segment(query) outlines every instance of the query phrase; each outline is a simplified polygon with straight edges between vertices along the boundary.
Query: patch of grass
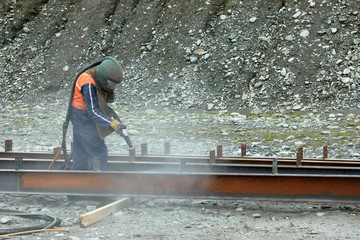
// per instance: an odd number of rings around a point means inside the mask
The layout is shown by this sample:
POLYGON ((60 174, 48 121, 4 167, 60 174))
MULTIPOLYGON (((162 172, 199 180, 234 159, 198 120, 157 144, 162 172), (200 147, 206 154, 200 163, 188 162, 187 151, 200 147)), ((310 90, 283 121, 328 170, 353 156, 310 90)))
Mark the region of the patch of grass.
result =
POLYGON ((285 140, 292 134, 288 131, 284 132, 277 132, 267 131, 269 132, 262 133, 260 134, 260 138, 265 142, 272 142, 276 139, 281 140, 285 140))
POLYGON ((356 136, 356 133, 353 131, 348 131, 344 132, 346 131, 340 131, 342 132, 338 132, 334 133, 334 136, 337 137, 349 137, 356 136))
POLYGON ((196 118, 207 118, 208 116, 209 115, 204 112, 200 112, 202 113, 195 114, 196 118))
POLYGON ((344 126, 349 127, 356 127, 360 126, 360 121, 357 122, 353 119, 349 120, 347 120, 344 124, 344 126))
POLYGON ((324 136, 322 135, 320 130, 310 129, 301 129, 303 130, 298 130, 293 133, 295 139, 300 139, 307 138, 314 139, 323 138, 324 136))
POLYGON ((324 139, 315 139, 317 140, 313 140, 307 141, 307 144, 306 145, 310 147, 310 146, 315 147, 321 147, 327 145, 327 144, 324 139))
POLYGON ((11 123, 14 124, 16 127, 16 125, 19 126, 19 125, 24 126, 26 122, 25 120, 15 120, 11 123))
POLYGON ((297 111, 295 112, 290 115, 292 118, 301 118, 305 116, 307 114, 299 111, 297 111))

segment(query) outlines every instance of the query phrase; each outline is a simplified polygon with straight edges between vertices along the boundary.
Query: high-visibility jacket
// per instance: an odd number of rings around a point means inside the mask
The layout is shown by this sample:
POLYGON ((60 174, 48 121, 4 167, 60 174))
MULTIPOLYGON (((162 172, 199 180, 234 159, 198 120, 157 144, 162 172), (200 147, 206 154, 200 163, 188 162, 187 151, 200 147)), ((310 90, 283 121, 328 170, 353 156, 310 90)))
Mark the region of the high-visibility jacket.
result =
POLYGON ((73 109, 72 114, 78 114, 83 115, 85 121, 90 120, 99 126, 105 129, 109 129, 112 118, 103 113, 100 109, 98 103, 96 83, 90 74, 84 71, 77 80, 74 92, 72 105, 73 109))

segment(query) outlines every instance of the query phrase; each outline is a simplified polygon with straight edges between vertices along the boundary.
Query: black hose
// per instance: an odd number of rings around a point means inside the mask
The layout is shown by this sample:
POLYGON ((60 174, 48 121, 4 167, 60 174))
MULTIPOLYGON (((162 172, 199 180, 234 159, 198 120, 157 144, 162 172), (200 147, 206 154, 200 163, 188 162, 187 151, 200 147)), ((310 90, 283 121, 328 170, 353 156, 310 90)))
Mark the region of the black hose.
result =
POLYGON ((69 168, 70 170, 70 157, 69 159, 67 155, 66 142, 66 136, 70 119, 71 115, 71 109, 73 97, 77 80, 81 74, 87 70, 96 66, 100 64, 103 60, 102 60, 95 62, 82 70, 78 73, 73 83, 69 100, 68 105, 68 107, 65 121, 63 124, 63 132, 62 147, 65 164, 64 168, 68 170, 69 168))
POLYGON ((17 216, 25 218, 35 219, 39 219, 43 220, 48 222, 47 223, 31 226, 18 228, 4 229, 0 229, 0 233, 1 235, 15 233, 21 232, 28 231, 43 229, 47 229, 56 226, 60 225, 61 221, 61 220, 55 217, 49 215, 43 214, 29 213, 25 212, 1 209, 0 210, 0 215, 17 216))

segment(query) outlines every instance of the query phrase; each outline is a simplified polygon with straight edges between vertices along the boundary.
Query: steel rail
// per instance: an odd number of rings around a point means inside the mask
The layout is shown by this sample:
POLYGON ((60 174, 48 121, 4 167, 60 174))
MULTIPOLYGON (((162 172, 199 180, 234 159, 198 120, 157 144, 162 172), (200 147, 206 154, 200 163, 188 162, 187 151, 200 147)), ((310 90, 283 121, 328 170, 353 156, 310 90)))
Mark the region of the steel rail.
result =
MULTIPOLYGON (((115 171, 136 171, 149 172, 153 171, 168 172, 196 172, 219 173, 272 173, 274 170, 274 166, 273 162, 266 164, 250 164, 228 163, 211 163, 207 162, 201 163, 184 161, 177 162, 164 162, 160 161, 156 162, 144 161, 135 161, 131 162, 127 161, 108 161, 108 169, 115 171)), ((310 166, 278 165, 276 172, 283 174, 319 174, 330 175, 334 174, 360 175, 360 166, 356 167, 332 166, 310 166)), ((26 159, 22 160, 21 166, 16 166, 14 160, 10 159, 0 159, 0 169, 39 170, 47 170, 53 160, 37 159, 26 159)), ((58 160, 52 166, 51 170, 61 170, 64 165, 64 160, 58 160)))
MULTIPOLYGON (((184 158, 190 158, 194 161, 206 161, 210 158, 217 161, 242 161, 242 163, 246 163, 246 161, 266 164, 266 161, 271 161, 275 158, 278 159, 279 164, 288 164, 293 165, 295 160, 297 165, 306 164, 314 164, 318 163, 323 164, 330 164, 334 163, 341 164, 360 164, 360 159, 334 159, 328 158, 328 146, 323 147, 323 158, 304 158, 303 147, 299 147, 295 158, 287 157, 270 157, 246 156, 246 144, 241 144, 241 156, 223 156, 223 145, 218 145, 216 150, 210 151, 210 156, 189 156, 173 155, 168 158, 163 155, 148 155, 147 143, 143 143, 141 146, 141 154, 136 156, 137 160, 148 160, 152 157, 169 161, 177 161, 184 158), (147 158, 142 159, 143 155, 147 158)), ((60 153, 58 157, 59 159, 63 159, 63 155, 61 153, 61 147, 55 148, 53 153, 37 152, 13 152, 13 143, 11 139, 9 140, 5 140, 5 151, 0 153, 0 158, 13 157, 20 156, 24 158, 36 158, 43 159, 41 158, 49 159, 56 155, 56 153, 60 153)), ((109 153, 109 160, 117 160, 129 157, 128 156, 119 154, 109 153)), ((166 156, 170 155, 170 142, 164 142, 164 150, 166 156)), ((131 151, 129 151, 129 155, 133 155, 135 158, 135 148, 131 151)))
MULTIPOLYGON (((148 162, 178 162, 185 161, 190 162, 205 163, 210 161, 209 156, 199 156, 177 155, 135 155, 131 160, 129 155, 121 154, 113 154, 109 154, 109 160, 118 161, 125 161, 148 162)), ((215 158, 215 162, 220 163, 252 164, 263 164, 265 165, 272 164, 273 159, 277 159, 279 165, 297 165, 297 160, 294 158, 268 157, 248 157, 250 156, 243 157, 232 156, 228 157, 215 158)), ((329 159, 303 158, 301 162, 301 166, 329 166, 360 167, 360 160, 354 159, 329 159)), ((5 159, 3 160, 19 157, 26 159, 45 159, 49 160, 54 158, 54 154, 49 152, 0 152, 0 160, 5 159)), ((58 158, 63 159, 62 153, 58 158)))
POLYGON ((296 158, 282 157, 256 157, 246 156, 246 148, 242 148, 242 156, 222 156, 222 147, 218 145, 217 152, 211 150, 208 156, 169 155, 169 147, 167 143, 164 155, 147 155, 147 146, 142 145, 141 154, 135 156, 135 149, 127 155, 122 154, 110 153, 108 167, 112 171, 68 171, 60 170, 64 164, 63 155, 59 154, 51 169, 47 170, 57 154, 58 148, 52 152, 12 152, 12 145, 7 144, 6 151, 0 153, 0 193, 45 194, 96 196, 160 197, 181 198, 237 199, 262 200, 352 202, 360 203, 360 159, 331 159, 327 157, 327 147, 324 149, 324 158, 304 158, 302 148, 299 148, 296 158))
MULTIPOLYGON (((11 158, 17 156, 21 156, 25 158, 42 159, 48 159, 53 158, 55 152, 24 152, 8 151, 0 152, 0 158, 11 158)), ((296 158, 290 157, 279 157, 275 156, 271 157, 259 156, 222 156, 217 159, 232 160, 267 160, 272 159, 276 157, 280 160, 293 160, 296 158)), ((210 156, 202 155, 184 155, 152 154, 143 154, 139 153, 136 157, 143 157, 141 156, 149 157, 153 156, 154 157, 169 157, 174 159, 186 157, 190 158, 199 159, 207 158, 210 156)), ((325 158, 327 159, 319 158, 303 158, 303 160, 316 161, 322 160, 327 161, 355 162, 360 163, 360 159, 341 159, 325 158)), ((109 159, 115 159, 128 156, 128 154, 109 153, 109 159)), ((59 156, 60 159, 63 159, 63 155, 62 152, 59 156)))
POLYGON ((175 173, 153 172, 149 173, 139 172, 111 172, 77 171, 54 171, 0 170, 0 176, 1 192, 6 193, 39 194, 77 195, 86 196, 114 196, 147 197, 192 198, 217 199, 275 200, 288 201, 300 201, 349 202, 360 203, 360 176, 339 175, 335 176, 311 175, 253 174, 188 173, 175 173))

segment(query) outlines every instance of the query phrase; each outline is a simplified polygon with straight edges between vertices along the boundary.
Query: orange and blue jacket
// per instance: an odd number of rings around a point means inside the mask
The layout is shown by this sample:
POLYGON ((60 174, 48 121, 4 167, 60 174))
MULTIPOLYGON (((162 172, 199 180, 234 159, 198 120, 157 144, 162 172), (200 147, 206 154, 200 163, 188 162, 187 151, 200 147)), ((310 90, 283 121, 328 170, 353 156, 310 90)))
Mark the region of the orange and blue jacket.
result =
POLYGON ((73 98, 72 105, 72 114, 78 114, 82 115, 82 119, 85 121, 91 121, 105 129, 109 129, 112 118, 103 113, 100 109, 98 104, 98 100, 96 90, 96 83, 89 73, 83 72, 79 77, 76 82, 73 98))

